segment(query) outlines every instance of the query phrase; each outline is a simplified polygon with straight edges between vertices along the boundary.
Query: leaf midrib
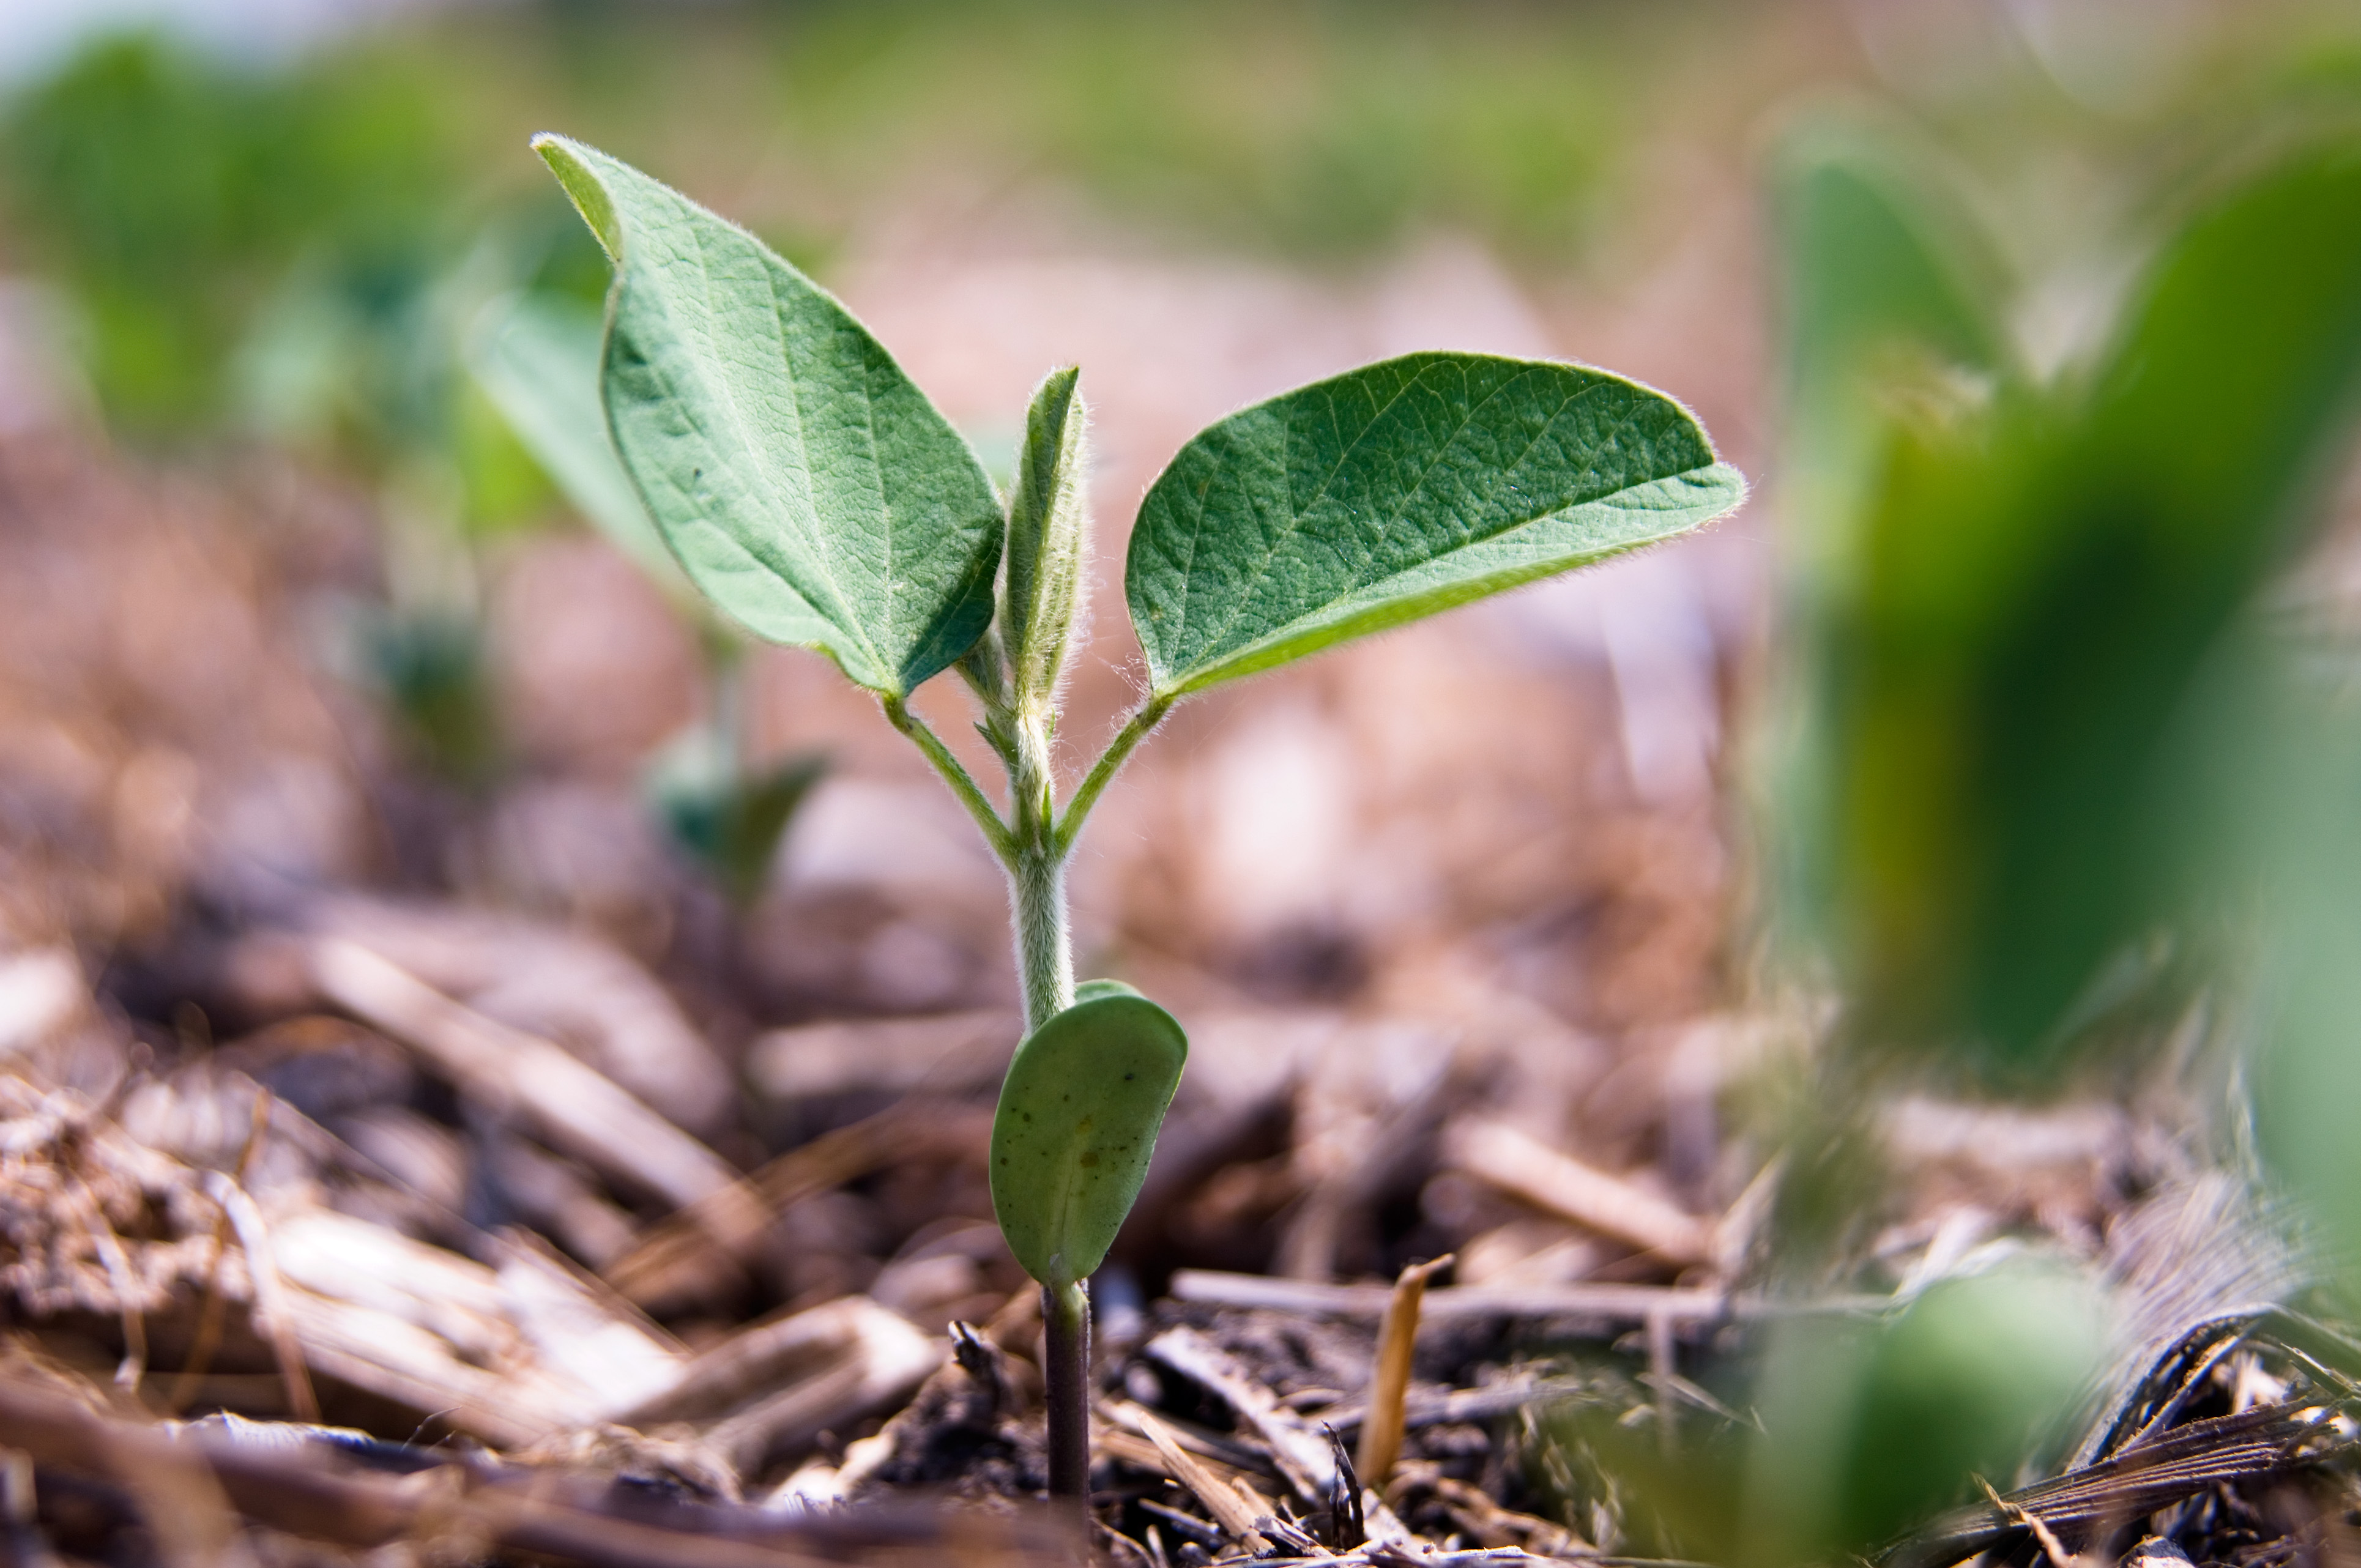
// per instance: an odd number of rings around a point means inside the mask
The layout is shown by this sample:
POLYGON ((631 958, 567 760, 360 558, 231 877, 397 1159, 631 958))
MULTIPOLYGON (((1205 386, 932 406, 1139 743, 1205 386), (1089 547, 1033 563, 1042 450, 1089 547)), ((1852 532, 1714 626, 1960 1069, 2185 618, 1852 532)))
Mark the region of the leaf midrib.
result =
MULTIPOLYGON (((708 445, 720 452, 731 444, 749 456, 773 510, 792 513, 747 419, 730 376, 696 376, 697 382, 713 392, 731 425, 732 443, 722 443, 697 411, 697 400, 681 396, 681 387, 667 367, 658 369, 673 405, 683 411, 708 445)), ((828 587, 835 613, 811 603, 793 578, 721 528, 699 507, 700 521, 778 576, 825 621, 857 646, 872 671, 881 677, 897 679, 901 672, 889 670, 847 607, 844 591, 815 527, 809 555, 828 587)), ((704 318, 698 327, 706 342, 705 357, 719 365, 730 365, 729 355, 719 352, 714 324, 721 313, 717 307, 705 226, 686 220, 694 215, 678 198, 672 200, 673 227, 686 228, 693 240, 700 283, 699 299, 704 318)), ((803 381, 785 352, 787 337, 777 273, 757 252, 756 260, 763 267, 782 351, 781 361, 796 409, 796 440, 808 487, 812 470, 805 415, 803 381)), ((637 283, 646 286, 649 264, 629 243, 630 222, 618 216, 626 236, 626 265, 637 283)), ((725 232, 745 236, 724 220, 717 219, 725 232)), ((817 498, 811 498, 816 521, 817 498)))
MULTIPOLYGON (((1352 460, 1389 412, 1417 386, 1434 362, 1424 364, 1377 408, 1355 439, 1339 455, 1308 501, 1299 508, 1291 504, 1286 527, 1265 551, 1249 581, 1236 598, 1226 619, 1206 638, 1205 647, 1217 647, 1244 612, 1282 548, 1299 532, 1303 517, 1323 499, 1334 479, 1352 460)), ((1283 482, 1293 441, 1291 428, 1280 419, 1281 448, 1279 472, 1283 482)), ((1203 532, 1202 510, 1191 542, 1191 570, 1193 574, 1196 537, 1203 532)), ((1464 420, 1450 439, 1466 427, 1464 420)), ((1422 470, 1419 485, 1423 486, 1426 472, 1422 470)), ((1185 598, 1182 616, 1185 626, 1185 598)))

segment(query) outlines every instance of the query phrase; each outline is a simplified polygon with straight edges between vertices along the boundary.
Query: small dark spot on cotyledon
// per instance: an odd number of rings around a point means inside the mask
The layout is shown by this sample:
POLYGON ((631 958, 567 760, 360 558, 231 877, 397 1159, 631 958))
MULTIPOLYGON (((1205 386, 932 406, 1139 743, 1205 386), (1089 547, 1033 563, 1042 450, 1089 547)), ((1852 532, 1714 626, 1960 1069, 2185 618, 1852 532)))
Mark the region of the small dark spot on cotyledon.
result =
POLYGON ((1136 1077, 1136 1073, 1132 1072, 1126 1072, 1124 1076, 1124 1081, 1132 1081, 1136 1077))
POLYGON ((1101 1162, 1098 1151, 1091 1150, 1083 1153, 1078 1162, 1081 1167, 1087 1168, 1095 1167, 1101 1162))

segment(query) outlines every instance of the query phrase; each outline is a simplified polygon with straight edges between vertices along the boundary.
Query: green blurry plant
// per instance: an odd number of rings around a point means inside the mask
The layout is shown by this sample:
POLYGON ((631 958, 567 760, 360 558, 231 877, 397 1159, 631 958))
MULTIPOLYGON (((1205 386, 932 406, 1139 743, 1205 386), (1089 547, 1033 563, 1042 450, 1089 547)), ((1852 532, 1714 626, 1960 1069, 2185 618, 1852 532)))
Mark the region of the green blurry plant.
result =
POLYGON ((1189 442, 1143 499, 1126 559, 1126 604, 1146 658, 1147 693, 1061 807, 1052 770, 1063 674, 1075 649, 1088 553, 1086 417, 1074 368, 1050 373, 1028 409, 1014 491, 1004 504, 968 444, 844 308, 752 236, 622 163, 564 137, 534 142, 615 263, 599 378, 607 429, 633 488, 683 572, 716 605, 761 638, 824 652, 915 743, 967 809, 1006 872, 1027 1027, 1004 1084, 989 1153, 994 1207, 1015 1256, 1044 1288, 1051 1493, 1077 1498, 1087 1490, 1087 1288, 1138 1192, 1187 1052, 1183 1030, 1160 1006, 1114 981, 1075 984, 1063 870, 1088 816, 1130 754, 1183 696, 1375 631, 1692 529, 1738 505, 1743 487, 1686 411, 1657 393, 1596 369, 1468 355, 1424 354, 1374 365, 1230 415, 1189 442), (1005 812, 908 702, 916 687, 955 669, 982 712, 976 727, 1009 781, 1005 812))
POLYGON ((0 130, 0 156, 23 259, 51 267, 69 285, 84 317, 93 384, 112 421, 150 437, 223 429, 235 408, 232 365, 250 326, 296 265, 380 301, 400 293, 448 235, 449 156, 432 79, 367 56, 332 59, 298 73, 251 74, 170 46, 159 37, 136 35, 100 41, 9 104, 0 130))
MULTIPOLYGON (((1903 127, 1852 119, 1809 126, 1780 148, 1772 188, 1787 335, 1784 509, 1794 551, 1786 705, 1774 716, 1772 856, 1783 931, 1843 1003, 1836 1041, 1792 1123, 1777 1214, 1778 1263, 1800 1277, 1843 1261, 1874 1182, 1864 1087, 1893 1071, 2026 1098, 2051 1092, 2081 1063, 2150 1071, 2196 993, 2230 1015, 2274 981, 2315 1026, 2350 1002, 2356 859, 2355 744, 2323 745, 2323 704, 2291 700, 2270 588, 2324 529, 2329 482, 2350 452, 2361 388, 2361 144, 2343 137, 2283 142, 2182 181, 2103 334, 2052 372, 2037 371, 2008 328, 2021 296, 1944 161, 1903 127)), ((2039 1433, 2090 1398, 2101 1349, 2083 1284, 1993 1277, 1931 1289, 1894 1322, 1866 1332, 1799 1321, 1771 1332, 1754 1393, 1765 1436, 1747 1446, 1735 1556, 1768 1563, 1852 1554, 2042 1453, 2039 1433)), ((2348 1009, 2311 1083, 2264 1096, 2324 1183, 2356 1168, 2331 1088, 2355 1080, 2348 1009)), ((2233 1164, 2243 1105, 2225 1084, 2218 1146, 2233 1164)))
POLYGON ((2216 888, 2191 882, 2192 849, 2206 828, 2193 788, 2213 675, 2261 588, 2320 531, 2361 389, 2361 146, 2341 141, 2304 147, 2203 180, 2133 285, 2111 333, 2088 357, 2039 378, 2011 346, 2000 268, 1942 168, 1894 134, 1829 125, 1789 142, 1774 191, 1788 300, 1792 517, 1800 540, 1795 690, 1780 810, 1783 911, 1833 959, 1855 1046, 1956 1062, 1980 1081, 2024 1091, 2049 1083, 2099 1023, 2202 944, 2216 888))
POLYGON ((1763 1568, 1862 1560, 1959 1498, 1977 1475, 2013 1486, 2026 1464, 2062 1453, 2076 1435, 2070 1421, 2092 1393, 2106 1345, 2103 1295, 2080 1269, 2019 1254, 1934 1283, 1882 1313, 1804 1312, 1764 1325, 1752 1366, 1723 1366, 1728 1400, 1661 1398, 1609 1379, 1550 1415, 1537 1482, 1602 1550, 1625 1555, 1763 1568))
POLYGON ((395 603, 360 631, 357 661, 378 688, 408 754, 435 775, 473 789, 495 775, 504 755, 473 593, 468 529, 530 510, 533 470, 456 376, 456 323, 485 269, 450 202, 454 160, 440 80, 398 54, 346 49, 274 72, 244 70, 148 34, 104 38, 9 103, 0 132, 0 163, 22 259, 57 273, 80 318, 87 374, 115 429, 154 443, 250 433, 326 458, 378 488, 395 603))
POLYGON ((365 629, 365 648, 369 670, 380 684, 415 760, 437 775, 467 788, 480 786, 495 775, 503 761, 500 729, 491 698, 479 629, 472 617, 429 610, 404 615, 388 615, 375 620, 365 629))
POLYGON ((758 766, 745 751, 739 690, 744 639, 717 616, 678 566, 642 505, 606 433, 599 389, 603 319, 597 308, 549 289, 519 291, 486 305, 469 334, 465 356, 475 380, 522 442, 579 513, 650 577, 698 632, 707 676, 707 714, 664 747, 647 771, 644 792, 672 842, 742 911, 755 903, 795 812, 826 770, 825 756, 805 752, 758 766))

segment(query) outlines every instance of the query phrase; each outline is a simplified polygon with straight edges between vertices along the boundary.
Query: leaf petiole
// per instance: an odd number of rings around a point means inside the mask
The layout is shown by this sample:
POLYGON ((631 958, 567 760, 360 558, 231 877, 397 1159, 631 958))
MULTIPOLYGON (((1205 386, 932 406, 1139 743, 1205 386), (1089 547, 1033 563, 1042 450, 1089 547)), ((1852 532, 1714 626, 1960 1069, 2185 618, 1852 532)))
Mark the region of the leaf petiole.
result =
POLYGON ((1054 827, 1051 838, 1052 851, 1060 858, 1069 853, 1093 806, 1138 744, 1151 733, 1173 704, 1175 697, 1151 697, 1129 718, 1080 785, 1054 827))
POLYGON ((880 699, 885 717, 894 728, 910 739, 946 781, 979 827, 998 861, 1013 874, 1016 865, 1016 846, 1006 823, 961 762, 924 720, 909 709, 902 698, 888 696, 880 699))

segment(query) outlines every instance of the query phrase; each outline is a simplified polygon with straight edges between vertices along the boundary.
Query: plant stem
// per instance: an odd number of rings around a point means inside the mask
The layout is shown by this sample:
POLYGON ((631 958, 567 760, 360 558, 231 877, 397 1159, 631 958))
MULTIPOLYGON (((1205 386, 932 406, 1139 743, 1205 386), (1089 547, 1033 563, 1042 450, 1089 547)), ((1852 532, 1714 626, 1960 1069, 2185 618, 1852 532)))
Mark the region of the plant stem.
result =
POLYGON ((1073 1003, 1074 981, 1064 878, 1065 847, 1058 843, 1054 829, 1054 788, 1049 752, 1049 724, 1045 715, 1018 711, 1014 725, 1014 762, 1011 772, 1013 854, 1011 860, 1012 920, 1028 1033, 1073 1003))
POLYGON ((1061 857, 1070 850, 1092 808, 1137 746, 1156 728, 1176 699, 1165 697, 1151 698, 1138 708, 1114 739, 1074 795, 1050 837, 1061 857))
POLYGON ((1074 983, 1062 861, 1042 847, 1025 847, 1016 850, 1010 881, 1016 953, 1023 992, 1028 1034, 1073 1003, 1074 983))
POLYGON ((1048 1423, 1049 1493, 1052 1498, 1075 1498, 1087 1508, 1089 1478, 1089 1306, 1086 1282, 1073 1282, 1061 1287, 1043 1286, 1045 1398, 1048 1423))
MULTIPOLYGON (((1005 822, 939 738, 897 697, 884 700, 887 719, 919 747, 973 817, 1009 873, 1014 938, 1029 1034, 1073 1003, 1074 981, 1063 867, 1085 818, 1117 771, 1169 709, 1171 698, 1151 699, 1134 713, 1091 771, 1061 817, 1057 809, 1050 751, 1055 699, 1048 695, 1005 704, 995 660, 980 655, 961 669, 987 709, 986 729, 1008 767, 1011 800, 1005 822)), ((1050 1495, 1086 1512, 1089 1480, 1089 1304, 1086 1280, 1043 1286, 1045 1387, 1050 1495)))
POLYGON ((885 716, 894 728, 913 740, 947 783, 977 824, 996 857, 1014 873, 1014 846, 1009 828, 967 770, 925 721, 910 711, 901 698, 887 696, 881 700, 885 716))

